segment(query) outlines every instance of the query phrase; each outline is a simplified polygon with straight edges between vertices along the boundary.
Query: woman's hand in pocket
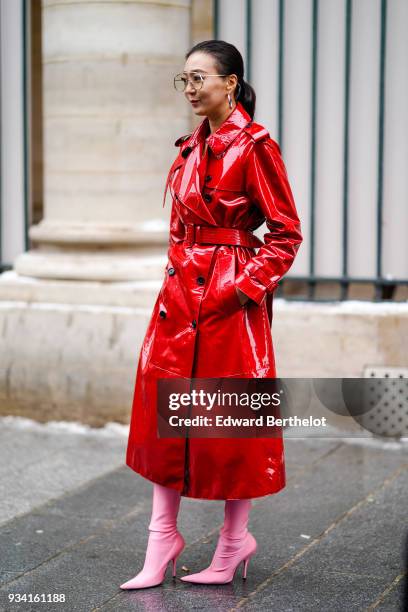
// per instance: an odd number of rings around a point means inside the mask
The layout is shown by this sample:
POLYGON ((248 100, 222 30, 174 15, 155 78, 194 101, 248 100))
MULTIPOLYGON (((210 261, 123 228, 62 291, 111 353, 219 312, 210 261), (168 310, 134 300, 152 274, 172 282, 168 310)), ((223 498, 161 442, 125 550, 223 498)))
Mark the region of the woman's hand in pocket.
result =
POLYGON ((237 293, 238 298, 242 306, 246 304, 248 302, 250 298, 237 287, 235 289, 237 293))

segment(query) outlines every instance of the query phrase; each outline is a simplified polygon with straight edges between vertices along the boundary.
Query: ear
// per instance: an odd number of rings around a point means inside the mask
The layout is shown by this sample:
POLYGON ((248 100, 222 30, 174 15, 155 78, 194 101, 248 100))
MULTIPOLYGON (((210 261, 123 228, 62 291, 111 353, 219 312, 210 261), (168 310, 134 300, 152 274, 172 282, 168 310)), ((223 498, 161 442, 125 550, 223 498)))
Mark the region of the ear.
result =
POLYGON ((238 88, 238 80, 237 75, 233 74, 228 76, 228 85, 231 89, 231 92, 234 92, 234 96, 238 88))

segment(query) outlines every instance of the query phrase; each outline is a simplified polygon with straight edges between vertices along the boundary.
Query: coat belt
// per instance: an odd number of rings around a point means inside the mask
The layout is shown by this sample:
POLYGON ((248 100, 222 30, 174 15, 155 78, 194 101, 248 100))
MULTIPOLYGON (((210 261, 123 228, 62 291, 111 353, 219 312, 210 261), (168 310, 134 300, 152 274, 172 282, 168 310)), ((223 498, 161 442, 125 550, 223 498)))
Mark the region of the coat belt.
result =
POLYGON ((184 241, 187 246, 191 246, 195 243, 202 244, 215 244, 236 245, 253 248, 258 248, 264 243, 249 230, 207 226, 192 224, 184 224, 185 230, 185 234, 184 241))

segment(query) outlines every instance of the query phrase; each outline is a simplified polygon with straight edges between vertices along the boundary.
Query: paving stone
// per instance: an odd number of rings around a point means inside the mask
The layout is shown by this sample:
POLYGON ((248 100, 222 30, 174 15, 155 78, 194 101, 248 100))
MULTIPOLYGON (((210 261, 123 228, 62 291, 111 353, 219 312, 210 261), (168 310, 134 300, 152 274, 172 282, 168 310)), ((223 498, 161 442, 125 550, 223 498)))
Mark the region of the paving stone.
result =
POLYGON ((291 476, 292 472, 311 464, 327 454, 333 451, 342 444, 342 439, 311 438, 307 439, 291 438, 284 438, 285 458, 285 463, 287 471, 287 475, 291 476))
POLYGON ((133 480, 128 473, 120 469, 79 489, 55 501, 51 501, 26 515, 17 517, 0 528, 0 549, 2 553, 1 565, 4 571, 26 572, 35 567, 45 559, 54 555, 105 526, 109 527, 112 523, 112 519, 121 517, 132 511, 136 512, 139 505, 144 504, 146 508, 149 502, 143 496, 143 487, 139 488, 141 495, 130 487, 133 480))
POLYGON ((90 480, 119 466, 124 465, 125 441, 118 436, 111 437, 107 436, 84 435, 47 431, 34 426, 30 429, 13 428, 0 420, 0 455, 2 470, 0 477, 0 525, 5 522, 71 490, 90 480))
POLYGON ((408 609, 408 575, 406 574, 405 578, 401 579, 396 585, 387 592, 378 604, 376 610, 383 612, 393 612, 397 611, 404 612, 408 609))
POLYGON ((385 487, 371 496, 368 501, 357 508, 337 524, 334 529, 324 536, 318 544, 310 549, 293 567, 307 565, 309 572, 316 572, 324 567, 325 573, 329 571, 370 575, 371 577, 385 578, 390 582, 400 573, 403 562, 403 547, 408 531, 407 521, 402 520, 401 508, 408 508, 408 464, 405 469, 385 487))
POLYGON ((341 612, 361 612, 367 608, 375 595, 381 593, 387 583, 387 579, 375 578, 370 576, 335 573, 327 573, 323 570, 317 573, 289 568, 276 577, 266 590, 265 590, 240 608, 248 612, 270 611, 279 612, 318 612, 322 611, 341 612))

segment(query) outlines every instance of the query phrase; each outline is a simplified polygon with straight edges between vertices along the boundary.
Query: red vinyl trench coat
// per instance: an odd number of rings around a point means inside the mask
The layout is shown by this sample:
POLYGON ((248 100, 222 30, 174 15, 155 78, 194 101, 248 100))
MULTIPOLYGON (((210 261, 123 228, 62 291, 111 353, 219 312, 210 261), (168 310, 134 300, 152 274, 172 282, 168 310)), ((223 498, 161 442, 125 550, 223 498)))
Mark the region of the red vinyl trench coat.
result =
POLYGON ((204 119, 192 133, 175 141, 180 150, 168 173, 164 197, 170 191, 172 198, 168 255, 162 287, 158 295, 140 352, 136 376, 126 460, 128 466, 149 480, 177 490, 184 496, 205 499, 237 499, 258 497, 278 492, 285 486, 284 446, 282 436, 273 438, 159 438, 157 434, 157 379, 174 377, 199 378, 235 377, 244 378, 276 378, 276 372, 271 330, 273 293, 279 281, 291 266, 302 240, 300 224, 279 147, 263 126, 253 122, 239 102, 216 132, 210 133, 208 118, 204 119), (251 233, 265 222, 268 229, 262 242, 251 233), (251 300, 242 306, 234 287, 239 287, 251 300), (209 145, 203 157, 204 141, 209 145), (224 233, 215 228, 228 228, 224 233))

